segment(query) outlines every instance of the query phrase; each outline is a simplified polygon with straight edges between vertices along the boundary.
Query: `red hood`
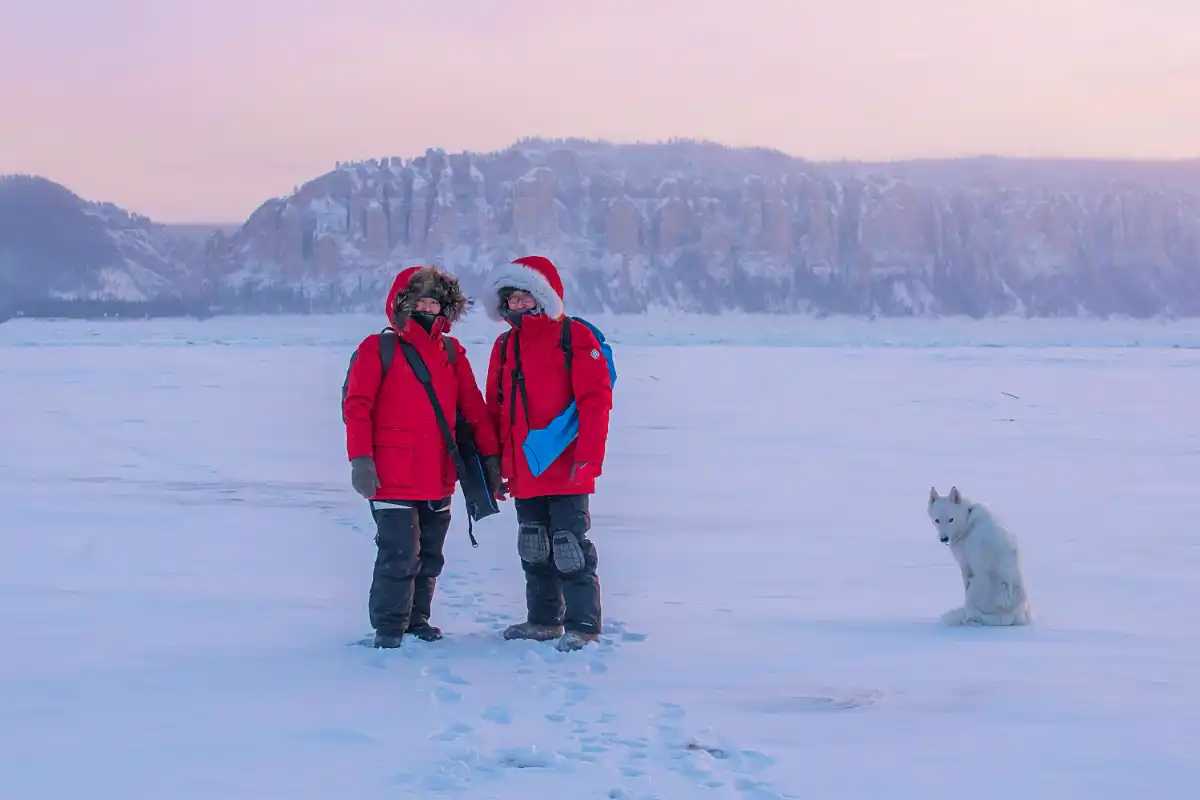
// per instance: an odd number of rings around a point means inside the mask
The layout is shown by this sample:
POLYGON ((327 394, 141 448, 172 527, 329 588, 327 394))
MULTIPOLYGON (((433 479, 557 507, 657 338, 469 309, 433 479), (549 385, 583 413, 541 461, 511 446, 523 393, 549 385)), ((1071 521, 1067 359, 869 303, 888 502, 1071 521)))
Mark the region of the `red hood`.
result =
POLYGON ((441 304, 442 310, 437 323, 439 333, 448 331, 452 323, 464 315, 471 303, 463 293, 458 281, 453 275, 435 267, 415 266, 401 271, 395 278, 386 298, 385 313, 391 326, 402 331, 407 325, 416 300, 426 296, 436 298, 441 304))
POLYGON ((385 311, 390 326, 409 340, 418 331, 436 339, 439 335, 450 332, 453 319, 457 319, 465 311, 466 301, 454 278, 431 267, 415 266, 401 271, 394 280, 387 296, 385 311), (428 290, 431 284, 443 288, 443 314, 436 318, 428 333, 406 313, 397 314, 397 300, 402 294, 415 288, 418 291, 428 290), (417 282, 422 285, 414 287, 417 282))
POLYGON ((389 326, 400 330, 403 326, 398 324, 394 314, 397 297, 407 289, 412 278, 422 267, 414 266, 401 271, 395 278, 387 295, 385 306, 385 313, 389 326))

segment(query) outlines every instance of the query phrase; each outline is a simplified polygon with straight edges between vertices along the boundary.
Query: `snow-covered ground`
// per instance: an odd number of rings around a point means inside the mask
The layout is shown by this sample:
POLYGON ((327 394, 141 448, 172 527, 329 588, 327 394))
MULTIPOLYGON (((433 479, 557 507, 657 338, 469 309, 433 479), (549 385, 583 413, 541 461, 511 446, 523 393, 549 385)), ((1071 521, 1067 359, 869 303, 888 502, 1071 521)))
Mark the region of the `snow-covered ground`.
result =
MULTIPOLYGON (((365 602, 373 555, 369 512, 350 490, 337 398, 350 349, 381 320, 352 316, 104 323, 14 321, 0 326, 0 796, 18 798, 670 798, 1193 797, 1200 780, 1200 490, 1200 444, 1195 411, 1200 383, 1200 325, 1193 323, 860 322, 769 317, 609 319, 621 372, 606 474, 592 506, 608 620, 602 645, 566 656, 543 644, 501 642, 497 632, 524 612, 511 509, 477 527, 483 546, 471 551, 459 502, 434 612, 448 639, 385 653, 350 644, 367 633, 365 602), (954 484, 995 509, 1019 536, 1037 624, 1025 629, 944 629, 936 617, 962 600, 958 570, 923 514, 929 484, 954 484)), ((479 372, 494 327, 476 318, 461 331, 479 372)))

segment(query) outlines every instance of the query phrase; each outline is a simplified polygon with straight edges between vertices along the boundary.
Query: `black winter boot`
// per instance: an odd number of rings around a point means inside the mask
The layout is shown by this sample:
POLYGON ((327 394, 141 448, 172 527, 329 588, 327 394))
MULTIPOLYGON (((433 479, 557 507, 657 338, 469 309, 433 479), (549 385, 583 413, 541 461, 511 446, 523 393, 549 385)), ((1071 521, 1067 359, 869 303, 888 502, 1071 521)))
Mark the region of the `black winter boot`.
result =
POLYGON ((442 639, 443 635, 441 629, 428 623, 427 621, 419 621, 409 625, 407 632, 409 634, 415 636, 423 641, 430 642, 436 641, 442 639))
POLYGON ((374 639, 374 648, 391 649, 401 647, 403 635, 395 635, 376 632, 374 639))
POLYGON ((503 632, 503 638, 507 640, 523 639, 537 641, 548 641, 563 636, 564 630, 561 625, 543 625, 535 623, 526 622, 510 626, 503 632))

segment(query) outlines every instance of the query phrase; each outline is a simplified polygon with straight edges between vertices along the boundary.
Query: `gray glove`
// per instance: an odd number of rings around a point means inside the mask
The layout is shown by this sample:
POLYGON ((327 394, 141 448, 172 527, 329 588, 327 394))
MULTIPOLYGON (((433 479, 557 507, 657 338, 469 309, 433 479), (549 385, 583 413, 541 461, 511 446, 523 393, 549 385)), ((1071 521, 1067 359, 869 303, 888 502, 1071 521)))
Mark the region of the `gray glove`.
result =
POLYGON ((351 460, 352 473, 351 478, 352 485, 356 492, 366 499, 373 497, 376 491, 380 486, 373 457, 359 457, 351 460))

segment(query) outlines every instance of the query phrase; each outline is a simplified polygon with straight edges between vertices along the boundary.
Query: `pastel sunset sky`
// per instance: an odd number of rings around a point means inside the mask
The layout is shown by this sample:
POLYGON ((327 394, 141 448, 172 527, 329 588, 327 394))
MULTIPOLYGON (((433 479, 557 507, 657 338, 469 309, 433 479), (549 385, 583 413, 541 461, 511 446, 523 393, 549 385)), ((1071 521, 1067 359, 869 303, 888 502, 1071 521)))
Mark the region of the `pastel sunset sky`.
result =
POLYGON ((1189 159, 1200 156, 1200 2, 1196 0, 728 0, 575 2, 571 0, 359 0, 343 3, 303 0, 27 0, 0 0, 0 171, 42 174, 91 199, 112 201, 162 221, 241 221, 260 203, 332 168, 336 160, 418 155, 432 145, 452 151, 500 149, 525 136, 577 136, 625 141, 687 137, 770 147, 811 159, 885 159, 981 154, 1189 159))

